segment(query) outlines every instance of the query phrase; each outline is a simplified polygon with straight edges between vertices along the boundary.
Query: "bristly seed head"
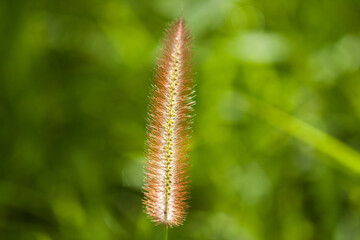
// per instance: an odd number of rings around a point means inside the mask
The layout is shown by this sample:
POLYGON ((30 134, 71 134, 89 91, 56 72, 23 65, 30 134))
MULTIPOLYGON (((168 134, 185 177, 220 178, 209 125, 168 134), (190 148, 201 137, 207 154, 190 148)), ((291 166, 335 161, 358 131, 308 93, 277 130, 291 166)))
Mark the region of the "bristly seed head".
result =
POLYGON ((189 31, 185 25, 184 20, 180 18, 168 28, 164 43, 162 50, 162 55, 158 61, 156 69, 156 73, 150 97, 147 131, 146 154, 146 173, 144 191, 145 197, 143 201, 145 205, 145 210, 152 220, 158 224, 168 225, 169 227, 181 225, 185 219, 188 207, 187 202, 189 198, 189 183, 188 176, 189 158, 188 154, 189 150, 189 141, 191 130, 192 116, 194 101, 192 100, 194 95, 193 84, 191 69, 191 59, 192 55, 191 42, 191 37, 189 31))

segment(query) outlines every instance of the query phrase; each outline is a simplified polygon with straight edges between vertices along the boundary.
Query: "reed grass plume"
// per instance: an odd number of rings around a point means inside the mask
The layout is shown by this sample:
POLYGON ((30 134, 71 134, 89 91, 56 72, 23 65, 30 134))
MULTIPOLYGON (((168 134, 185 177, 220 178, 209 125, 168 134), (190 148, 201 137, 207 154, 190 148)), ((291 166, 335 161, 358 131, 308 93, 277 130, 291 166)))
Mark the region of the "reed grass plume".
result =
POLYGON ((189 191, 189 142, 191 131, 194 93, 191 66, 192 49, 191 46, 192 39, 183 19, 181 18, 170 25, 166 33, 162 49, 162 55, 157 61, 156 71, 150 97, 148 117, 146 151, 145 183, 144 190, 145 197, 143 201, 145 205, 145 210, 152 220, 158 224, 170 226, 171 227, 181 225, 185 219, 188 207, 189 191))

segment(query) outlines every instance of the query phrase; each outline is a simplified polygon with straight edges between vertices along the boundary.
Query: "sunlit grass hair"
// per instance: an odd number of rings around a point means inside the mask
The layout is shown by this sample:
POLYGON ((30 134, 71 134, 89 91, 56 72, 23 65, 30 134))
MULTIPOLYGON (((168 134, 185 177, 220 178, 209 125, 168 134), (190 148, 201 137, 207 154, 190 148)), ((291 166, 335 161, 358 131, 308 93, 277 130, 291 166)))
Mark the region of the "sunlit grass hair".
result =
POLYGON ((158 224, 169 226, 177 226, 182 224, 187 214, 189 194, 189 175, 188 171, 189 165, 189 140, 191 132, 192 116, 194 101, 192 100, 194 95, 193 84, 191 69, 191 59, 192 55, 191 38, 189 31, 185 24, 184 20, 181 18, 169 26, 164 40, 161 57, 157 61, 156 72, 151 90, 148 117, 146 151, 146 173, 144 190, 145 197, 143 201, 145 205, 145 210, 152 220, 158 224))

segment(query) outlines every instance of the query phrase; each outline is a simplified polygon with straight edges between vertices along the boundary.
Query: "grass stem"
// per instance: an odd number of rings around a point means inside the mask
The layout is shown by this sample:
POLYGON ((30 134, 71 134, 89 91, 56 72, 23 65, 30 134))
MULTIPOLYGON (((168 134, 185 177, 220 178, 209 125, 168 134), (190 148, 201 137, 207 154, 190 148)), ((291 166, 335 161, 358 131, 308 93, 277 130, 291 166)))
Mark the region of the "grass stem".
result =
POLYGON ((166 224, 164 228, 164 240, 168 240, 168 225, 166 224))

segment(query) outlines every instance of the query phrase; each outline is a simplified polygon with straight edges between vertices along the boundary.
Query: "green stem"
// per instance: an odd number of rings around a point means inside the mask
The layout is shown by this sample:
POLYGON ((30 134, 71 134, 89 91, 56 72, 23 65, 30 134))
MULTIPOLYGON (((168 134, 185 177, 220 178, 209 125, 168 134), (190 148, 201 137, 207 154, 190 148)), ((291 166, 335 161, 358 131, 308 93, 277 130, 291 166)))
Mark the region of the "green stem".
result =
POLYGON ((165 225, 164 232, 164 240, 168 240, 168 225, 165 225))

